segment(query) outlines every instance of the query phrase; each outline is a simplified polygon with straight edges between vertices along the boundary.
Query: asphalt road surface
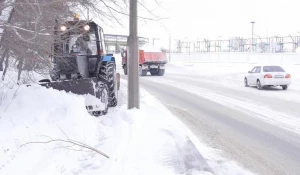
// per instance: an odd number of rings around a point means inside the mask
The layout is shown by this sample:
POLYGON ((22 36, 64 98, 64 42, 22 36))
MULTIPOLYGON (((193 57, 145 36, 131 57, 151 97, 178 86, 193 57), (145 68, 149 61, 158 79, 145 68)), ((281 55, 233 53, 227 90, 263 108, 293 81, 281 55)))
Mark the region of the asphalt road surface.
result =
MULTIPOLYGON (((165 76, 161 77, 148 75, 140 78, 141 87, 145 89, 162 102, 176 116, 203 142, 214 148, 222 150, 222 156, 235 161, 245 168, 257 174, 269 175, 281 174, 296 175, 300 175, 300 104, 298 99, 292 100, 285 98, 285 93, 290 96, 300 94, 300 91, 292 90, 284 91, 278 88, 271 88, 259 92, 256 88, 244 87, 242 77, 234 74, 226 75, 199 75, 192 72, 185 72, 179 67, 168 65, 165 76)), ((126 79, 128 78, 121 72, 121 78, 126 79)))

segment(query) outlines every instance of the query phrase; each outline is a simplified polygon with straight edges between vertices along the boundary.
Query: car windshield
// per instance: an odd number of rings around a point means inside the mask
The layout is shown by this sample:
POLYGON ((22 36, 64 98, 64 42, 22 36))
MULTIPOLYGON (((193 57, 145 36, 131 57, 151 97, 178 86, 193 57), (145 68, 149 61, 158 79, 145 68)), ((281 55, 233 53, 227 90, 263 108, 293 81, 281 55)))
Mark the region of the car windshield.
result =
POLYGON ((282 67, 278 66, 264 66, 263 69, 264 72, 285 72, 285 71, 282 67))

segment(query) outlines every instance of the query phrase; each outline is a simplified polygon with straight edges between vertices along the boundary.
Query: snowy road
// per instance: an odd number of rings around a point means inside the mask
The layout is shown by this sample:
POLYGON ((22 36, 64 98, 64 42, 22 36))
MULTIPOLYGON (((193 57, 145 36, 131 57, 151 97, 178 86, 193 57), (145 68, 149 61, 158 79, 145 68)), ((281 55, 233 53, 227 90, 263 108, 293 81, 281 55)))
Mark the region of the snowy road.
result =
MULTIPOLYGON (((184 122, 199 139, 210 146, 222 150, 224 156, 239 163, 256 174, 300 174, 300 89, 297 82, 286 92, 276 88, 260 91, 254 88, 247 88, 243 86, 243 75, 239 73, 219 74, 196 73, 191 69, 185 69, 169 64, 167 67, 167 72, 164 77, 150 76, 140 78, 141 86, 152 94, 168 107, 180 120, 184 122)), ((127 79, 123 74, 122 78, 127 79)))

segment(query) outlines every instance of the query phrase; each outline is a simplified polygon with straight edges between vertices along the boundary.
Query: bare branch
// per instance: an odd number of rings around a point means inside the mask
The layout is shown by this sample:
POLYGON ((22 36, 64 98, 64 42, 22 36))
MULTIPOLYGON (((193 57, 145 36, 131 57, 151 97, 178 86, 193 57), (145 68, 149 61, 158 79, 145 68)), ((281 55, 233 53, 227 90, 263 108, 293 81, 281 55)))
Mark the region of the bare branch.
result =
POLYGON ((56 140, 51 140, 43 142, 28 142, 26 143, 21 145, 20 147, 21 147, 31 144, 48 144, 54 142, 59 142, 68 143, 81 147, 86 149, 91 150, 107 158, 109 158, 109 156, 95 148, 92 147, 77 141, 71 140, 66 140, 58 139, 54 139, 56 140))

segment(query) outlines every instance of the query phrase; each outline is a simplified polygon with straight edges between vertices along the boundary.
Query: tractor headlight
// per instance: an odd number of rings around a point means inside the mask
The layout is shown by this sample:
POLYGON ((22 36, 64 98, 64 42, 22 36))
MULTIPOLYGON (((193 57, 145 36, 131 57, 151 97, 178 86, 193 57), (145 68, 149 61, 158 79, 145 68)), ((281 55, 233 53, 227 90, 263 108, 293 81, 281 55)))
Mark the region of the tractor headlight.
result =
POLYGON ((63 25, 63 26, 60 27, 61 32, 62 31, 66 31, 67 27, 63 25))
POLYGON ((90 26, 88 25, 86 25, 83 27, 85 31, 89 31, 90 30, 90 26))

